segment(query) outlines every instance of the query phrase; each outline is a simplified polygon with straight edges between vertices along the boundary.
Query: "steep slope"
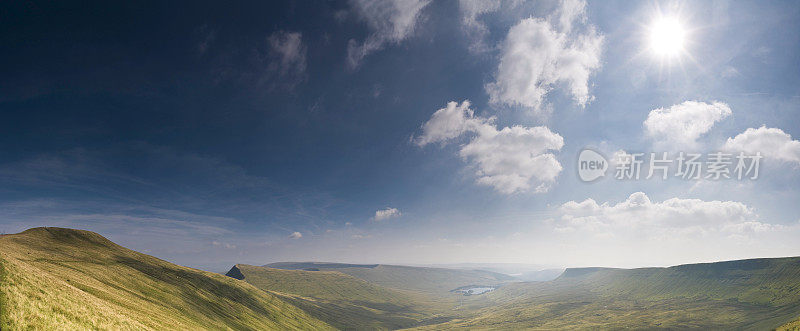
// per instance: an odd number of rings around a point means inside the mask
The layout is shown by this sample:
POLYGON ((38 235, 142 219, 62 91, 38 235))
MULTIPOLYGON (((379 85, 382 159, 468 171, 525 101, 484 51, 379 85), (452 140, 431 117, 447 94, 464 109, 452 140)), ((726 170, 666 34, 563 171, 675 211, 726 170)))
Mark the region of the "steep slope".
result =
POLYGON ((558 279, 549 282, 509 284, 486 296, 491 302, 490 307, 482 309, 476 316, 436 326, 440 328, 459 327, 500 328, 659 328, 769 329, 777 327, 797 317, 800 313, 800 258, 780 258, 776 259, 760 259, 684 265, 667 268, 618 269, 598 268, 567 269, 558 279))
POLYGON ((93 232, 58 228, 34 228, 21 233, 0 237, 0 329, 160 329, 325 329, 331 327, 270 293, 258 289, 250 285, 225 276, 176 265, 122 247, 93 232))
MULTIPOLYGON (((345 329, 394 329, 419 325, 436 316, 436 312, 444 310, 431 305, 424 296, 385 288, 355 277, 335 271, 287 270, 239 264, 227 272, 228 276, 243 280, 259 288, 279 293, 294 304, 304 309, 312 315, 337 327, 345 329)), ((335 267, 328 270, 339 270, 335 267)))
POLYGON ((516 281, 513 277, 498 273, 480 270, 469 270, 423 267, 417 267, 390 265, 356 265, 325 263, 296 263, 283 262, 266 266, 284 269, 305 269, 312 268, 322 270, 333 270, 356 277, 387 288, 442 294, 463 286, 474 285, 494 285, 516 281))

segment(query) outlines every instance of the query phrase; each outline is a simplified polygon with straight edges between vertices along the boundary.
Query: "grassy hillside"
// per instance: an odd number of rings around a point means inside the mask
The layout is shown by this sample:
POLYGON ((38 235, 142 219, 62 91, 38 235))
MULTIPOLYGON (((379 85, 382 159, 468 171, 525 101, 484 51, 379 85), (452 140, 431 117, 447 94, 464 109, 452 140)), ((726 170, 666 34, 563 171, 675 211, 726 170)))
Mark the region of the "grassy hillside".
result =
MULTIPOLYGON (((264 266, 284 269, 296 273, 289 277, 279 277, 280 273, 275 268, 266 268, 262 270, 272 270, 270 275, 279 279, 267 281, 249 279, 254 284, 263 282, 261 287, 292 294, 291 302, 297 306, 303 308, 314 316, 341 328, 351 329, 357 326, 363 326, 392 329, 440 323, 456 318, 467 318, 475 309, 464 309, 462 302, 472 303, 479 306, 486 301, 482 296, 463 297, 450 291, 468 285, 496 285, 514 281, 513 277, 488 271, 387 265, 363 265, 313 262, 283 262, 264 266), (342 284, 321 288, 312 284, 342 284)), ((240 270, 248 281, 247 272, 242 270, 253 267, 245 266, 240 270)))
POLYGON ((795 331, 800 330, 800 318, 798 318, 781 326, 776 329, 778 331, 795 331))
POLYGON ((800 258, 781 258, 777 259, 759 259, 713 263, 685 265, 667 268, 615 269, 597 268, 569 269, 557 279, 549 282, 509 284, 485 296, 490 302, 489 307, 483 307, 472 317, 450 322, 436 327, 519 328, 702 328, 727 329, 733 328, 762 329, 775 328, 796 318, 800 313, 800 258))
POLYGON ((394 289, 416 291, 430 293, 443 294, 460 287, 470 285, 495 285, 515 281, 513 277, 498 273, 480 270, 468 270, 422 267, 399 266, 393 265, 372 265, 356 266, 344 264, 320 263, 289 263, 284 262, 266 266, 287 269, 305 269, 312 268, 320 270, 333 270, 356 277, 381 286, 394 289))
POLYGON ((353 264, 343 263, 321 262, 277 262, 263 266, 277 269, 294 270, 324 269, 356 268, 373 268, 378 266, 378 264, 353 264))
POLYGON ((250 285, 225 276, 175 265, 119 246, 93 232, 56 228, 34 228, 21 233, 0 237, 0 329, 7 330, 27 329, 181 329, 185 330, 208 329, 326 329, 330 326, 270 293, 258 289, 250 285))
MULTIPOLYGON (((241 279, 257 287, 283 294, 284 298, 318 318, 342 329, 395 329, 420 325, 431 319, 440 318, 438 313, 445 312, 452 307, 452 302, 444 305, 435 305, 426 295, 405 291, 399 291, 382 287, 355 277, 335 271, 287 270, 239 264, 235 266, 228 272, 229 276, 241 279)), ((334 266, 331 270, 339 270, 338 266, 334 266)))
POLYGON ((234 267, 244 276, 244 280, 256 287, 273 291, 326 300, 342 300, 368 302, 399 305, 410 304, 408 296, 373 284, 343 273, 332 271, 320 271, 286 270, 255 266, 239 264, 234 267))
POLYGON ((656 268, 625 269, 591 268, 568 269, 557 279, 545 282, 510 282, 514 278, 485 271, 379 265, 301 264, 283 263, 281 267, 318 270, 288 270, 242 265, 235 266, 228 274, 239 279, 179 266, 123 248, 92 232, 57 228, 35 228, 19 234, 0 236, 0 329, 243 329, 390 329, 414 327, 424 329, 473 328, 480 329, 563 329, 634 328, 765 329, 796 330, 800 328, 800 258, 757 259, 656 268), (496 291, 464 298, 449 291, 467 285, 489 285, 502 284, 496 291))

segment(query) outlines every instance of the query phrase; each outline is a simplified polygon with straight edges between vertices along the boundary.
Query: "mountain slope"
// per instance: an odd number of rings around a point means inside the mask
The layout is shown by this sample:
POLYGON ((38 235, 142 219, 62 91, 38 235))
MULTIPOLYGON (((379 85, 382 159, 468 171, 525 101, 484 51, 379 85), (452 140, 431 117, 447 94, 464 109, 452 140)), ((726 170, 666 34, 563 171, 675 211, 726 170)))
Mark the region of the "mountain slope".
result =
MULTIPOLYGON (((227 273, 228 276, 243 280, 259 288, 279 293, 287 300, 318 318, 341 329, 392 329, 416 326, 435 316, 435 312, 447 309, 437 309, 422 295, 385 288, 355 277, 335 271, 288 270, 238 264, 227 273)), ((329 270, 339 270, 335 266, 329 270)))
POLYGON ((122 247, 93 232, 58 228, 35 228, 20 233, 0 237, 0 329, 180 329, 326 329, 330 326, 275 296, 250 285, 225 276, 176 265, 122 247))
POLYGON ((266 289, 273 291, 320 299, 331 300, 366 301, 387 304, 409 304, 409 298, 405 295, 373 284, 349 275, 332 271, 320 271, 286 270, 240 264, 236 264, 229 272, 229 276, 237 270, 243 276, 245 281, 259 288, 266 289))
POLYGON ((567 269, 558 279, 548 282, 510 284, 486 295, 492 303, 472 317, 436 326, 440 328, 459 327, 498 328, 681 328, 729 329, 733 328, 768 329, 777 327, 800 316, 800 258, 773 258, 684 265, 667 268, 618 269, 598 268, 567 269))
POLYGON ((416 291, 430 293, 443 294, 460 287, 471 285, 494 285, 516 281, 513 277, 503 274, 480 270, 467 270, 425 267, 417 267, 390 265, 356 265, 325 263, 313 263, 303 262, 297 263, 283 262, 265 266, 284 269, 305 269, 312 268, 320 270, 332 270, 347 274, 387 288, 416 291))
POLYGON ((799 318, 784 324, 779 327, 775 329, 778 331, 789 331, 789 330, 793 331, 800 330, 800 318, 799 318))

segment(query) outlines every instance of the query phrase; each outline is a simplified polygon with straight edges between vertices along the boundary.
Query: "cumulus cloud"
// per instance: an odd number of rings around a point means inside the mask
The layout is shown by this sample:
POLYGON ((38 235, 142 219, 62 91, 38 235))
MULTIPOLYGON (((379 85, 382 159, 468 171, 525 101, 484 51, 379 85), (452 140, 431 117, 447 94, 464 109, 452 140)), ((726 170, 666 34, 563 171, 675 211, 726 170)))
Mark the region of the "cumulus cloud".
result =
POLYGON ((288 238, 293 239, 299 239, 303 237, 301 233, 299 232, 294 232, 288 236, 290 237, 288 238))
POLYGON ((753 128, 748 128, 742 133, 732 138, 728 138, 723 147, 724 150, 740 151, 752 154, 759 152, 766 157, 787 162, 795 163, 800 166, 800 141, 792 139, 791 135, 777 128, 768 128, 764 126, 757 129, 753 128))
POLYGON ((430 0, 389 0, 385 1, 353 0, 351 4, 353 10, 361 20, 367 23, 370 33, 366 39, 361 44, 353 39, 349 40, 347 51, 347 63, 350 68, 356 68, 364 57, 373 52, 380 50, 387 44, 398 44, 409 36, 414 30, 422 9, 429 4, 430 0))
POLYGON ((584 28, 579 33, 575 23, 585 23, 585 1, 563 1, 556 12, 545 18, 528 18, 522 20, 510 29, 505 40, 501 46, 501 58, 495 76, 495 81, 487 85, 486 89, 492 103, 513 106, 520 106, 535 110, 540 110, 546 95, 556 87, 563 86, 571 95, 576 104, 584 106, 593 99, 589 92, 589 77, 601 67, 601 56, 604 37, 598 33, 593 26, 584 24, 584 28))
POLYGON ((427 122, 422 125, 422 134, 416 138, 414 142, 419 146, 424 146, 430 143, 443 143, 451 139, 458 137, 467 132, 472 132, 477 131, 483 126, 491 122, 493 119, 487 119, 479 117, 475 117, 474 111, 470 108, 471 104, 469 100, 465 100, 460 104, 454 101, 449 102, 446 107, 436 111, 427 122))
POLYGON ((711 129, 715 123, 731 115, 731 109, 727 104, 720 102, 707 103, 696 101, 686 101, 667 108, 660 108, 652 110, 644 122, 645 134, 662 147, 669 147, 681 149, 693 149, 697 147, 697 139, 711 129))
POLYGON ((281 78, 290 81, 291 85, 298 83, 304 79, 306 68, 306 47, 303 43, 302 38, 302 33, 298 32, 277 31, 268 37, 269 53, 271 60, 269 67, 270 70, 278 73, 281 78))
POLYGON ((598 204, 594 199, 587 199, 581 202, 570 201, 560 205, 561 220, 556 229, 561 232, 578 231, 586 231, 615 235, 635 233, 639 235, 652 236, 685 235, 705 235, 711 233, 719 233, 740 235, 749 233, 769 231, 780 227, 760 222, 751 208, 741 202, 731 201, 707 201, 696 199, 671 198, 661 202, 653 202, 644 192, 637 192, 630 195, 625 201, 614 204, 606 203, 598 204))
POLYGON ((564 142, 562 137, 543 126, 533 127, 514 126, 498 129, 493 123, 493 119, 475 116, 468 100, 461 103, 451 102, 444 108, 437 110, 432 116, 430 120, 422 125, 422 134, 413 140, 420 147, 433 143, 445 143, 463 135, 472 134, 471 140, 460 148, 459 155, 475 169, 478 184, 490 186, 500 193, 510 194, 532 190, 536 192, 546 192, 563 168, 550 151, 559 151, 563 146, 564 142))
POLYGON ((534 185, 534 192, 543 192, 547 191, 562 169, 554 154, 546 152, 550 150, 560 150, 563 145, 563 138, 559 135, 552 132, 545 126, 533 127, 512 126, 497 130, 494 126, 483 131, 469 143, 461 148, 460 155, 465 159, 471 160, 477 167, 478 183, 490 186, 505 194, 527 191, 534 185))
POLYGON ((376 211, 373 220, 377 221, 381 221, 385 220, 402 216, 402 213, 396 208, 387 207, 387 208, 379 210, 376 211))

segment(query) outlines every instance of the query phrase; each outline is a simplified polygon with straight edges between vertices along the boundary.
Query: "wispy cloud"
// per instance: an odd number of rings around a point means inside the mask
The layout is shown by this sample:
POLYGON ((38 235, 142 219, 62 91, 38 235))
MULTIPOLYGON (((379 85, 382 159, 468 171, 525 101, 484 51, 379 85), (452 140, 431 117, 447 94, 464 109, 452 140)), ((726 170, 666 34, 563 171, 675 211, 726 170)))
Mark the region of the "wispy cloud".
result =
POLYGON ((269 36, 268 40, 271 51, 277 60, 272 64, 283 74, 287 74, 291 72, 298 74, 304 73, 306 68, 306 48, 303 43, 302 38, 302 33, 298 32, 294 32, 278 31, 269 36))
POLYGON ((278 78, 289 88, 301 82, 305 79, 306 71, 306 58, 307 48, 304 44, 301 32, 278 31, 268 36, 269 52, 271 59, 269 66, 270 70, 278 73, 278 78))
POLYGON ((358 67, 363 58, 373 52, 383 49, 386 44, 396 44, 401 42, 413 32, 419 18, 421 10, 429 4, 430 0, 390 0, 384 1, 352 0, 351 5, 358 18, 367 23, 370 33, 364 41, 359 43, 354 39, 349 40, 347 51, 347 65, 352 69, 358 67))
POLYGON ((496 11, 499 9, 502 3, 500 0, 459 0, 459 9, 461 16, 462 28, 470 41, 469 50, 474 53, 480 53, 488 50, 485 39, 489 32, 487 26, 481 21, 478 18, 482 15, 496 11))

